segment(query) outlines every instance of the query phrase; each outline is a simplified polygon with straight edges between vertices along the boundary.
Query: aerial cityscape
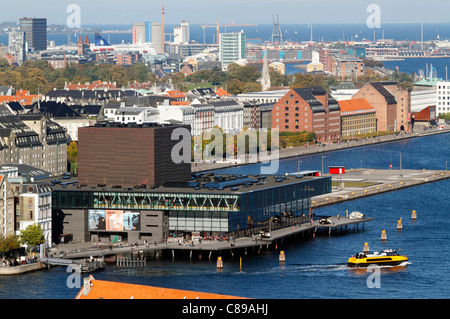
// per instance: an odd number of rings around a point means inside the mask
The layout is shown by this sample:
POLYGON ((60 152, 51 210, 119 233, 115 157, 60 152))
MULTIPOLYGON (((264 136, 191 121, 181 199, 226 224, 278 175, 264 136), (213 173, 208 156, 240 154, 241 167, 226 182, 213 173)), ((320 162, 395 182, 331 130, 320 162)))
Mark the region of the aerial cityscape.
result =
POLYGON ((446 299, 450 295, 448 269, 448 205, 450 142, 450 22, 444 10, 427 10, 431 5, 446 7, 436 0, 426 4, 415 1, 364 3, 326 1, 298 3, 281 0, 278 7, 267 1, 228 1, 222 11, 210 1, 133 2, 128 7, 137 14, 125 15, 121 6, 103 1, 53 4, 46 0, 39 5, 12 6, 0 15, 0 299, 244 299, 257 300, 239 304, 183 303, 169 314, 221 316, 235 314, 275 315, 280 309, 265 299, 446 299))

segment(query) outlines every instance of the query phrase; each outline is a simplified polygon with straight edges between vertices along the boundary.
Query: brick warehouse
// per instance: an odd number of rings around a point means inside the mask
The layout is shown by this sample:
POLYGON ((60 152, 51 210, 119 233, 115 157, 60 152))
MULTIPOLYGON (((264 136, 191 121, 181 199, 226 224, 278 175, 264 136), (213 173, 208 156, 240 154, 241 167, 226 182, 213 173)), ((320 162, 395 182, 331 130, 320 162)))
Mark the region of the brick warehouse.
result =
POLYGON ((376 109, 377 131, 407 131, 410 129, 411 113, 411 92, 407 89, 400 87, 397 82, 376 82, 365 84, 351 99, 359 99, 364 98, 376 109))
POLYGON ((272 128, 279 128, 280 131, 295 132, 300 132, 305 131, 310 132, 314 132, 316 135, 317 142, 329 142, 340 139, 340 109, 336 100, 327 92, 321 87, 311 87, 309 88, 296 88, 289 91, 276 103, 272 112, 272 128))
POLYGON ((162 185, 164 182, 186 180, 191 177, 191 163, 175 164, 171 158, 172 147, 177 144, 180 140, 171 140, 171 132, 176 128, 182 127, 190 130, 188 125, 179 125, 169 126, 148 124, 136 125, 126 125, 113 123, 97 124, 96 126, 79 128, 79 169, 78 180, 80 185, 96 185, 100 184, 128 186, 141 185, 162 185))

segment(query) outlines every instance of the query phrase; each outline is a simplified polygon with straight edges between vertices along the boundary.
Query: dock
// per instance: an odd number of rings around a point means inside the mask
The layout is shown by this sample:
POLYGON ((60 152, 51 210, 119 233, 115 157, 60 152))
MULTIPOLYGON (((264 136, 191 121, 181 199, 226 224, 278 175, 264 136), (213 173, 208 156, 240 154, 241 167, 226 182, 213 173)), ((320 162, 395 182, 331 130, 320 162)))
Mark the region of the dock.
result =
POLYGON ((440 170, 395 170, 389 169, 385 170, 373 169, 353 169, 347 171, 341 175, 332 175, 333 184, 333 189, 332 193, 318 196, 312 198, 311 208, 315 208, 374 195, 420 185, 432 182, 436 182, 450 178, 450 171, 440 170))
MULTIPOLYGON (((290 240, 296 240, 313 236, 317 233, 322 233, 328 235, 339 232, 344 232, 364 230, 364 224, 374 219, 370 218, 365 218, 353 220, 343 216, 327 216, 330 222, 329 224, 321 224, 319 215, 312 222, 302 223, 295 223, 291 226, 274 229, 269 230, 265 235, 260 233, 248 237, 228 238, 227 239, 194 241, 182 243, 174 239, 165 243, 129 245, 111 246, 100 246, 95 243, 85 243, 85 247, 72 250, 65 250, 63 255, 62 262, 58 265, 69 265, 68 260, 74 260, 90 256, 107 259, 111 258, 119 268, 140 268, 146 266, 146 257, 159 258, 164 255, 173 258, 180 256, 191 259, 196 258, 200 259, 204 258, 209 259, 224 255, 245 255, 255 253, 259 253, 263 250, 269 250, 290 240)), ((57 266, 59 258, 51 258, 51 263, 57 266)), ((70 247, 70 243, 62 246, 65 247, 70 247)))
POLYGON ((54 266, 58 266, 71 267, 74 271, 82 273, 87 273, 92 272, 103 269, 105 267, 105 263, 104 258, 77 259, 55 258, 50 258, 44 257, 39 261, 49 268, 49 267, 54 266))
MULTIPOLYGON (((331 235, 335 233, 364 230, 366 223, 374 219, 367 216, 361 219, 351 219, 347 216, 348 212, 343 211, 340 216, 327 216, 329 223, 324 224, 320 222, 321 216, 314 216, 312 222, 306 222, 300 217, 289 220, 286 224, 278 225, 276 229, 269 229, 269 234, 256 233, 247 237, 242 236, 234 238, 229 236, 224 239, 184 241, 173 238, 163 243, 130 245, 126 243, 117 244, 97 242, 85 243, 76 248, 70 249, 70 244, 65 244, 60 247, 65 252, 61 258, 74 259, 86 258, 91 256, 101 258, 111 258, 120 267, 143 267, 145 258, 159 258, 163 256, 174 258, 178 256, 191 259, 196 258, 200 259, 204 258, 211 259, 215 256, 232 255, 246 255, 252 253, 259 253, 264 249, 273 249, 287 241, 310 237, 319 234, 331 235), (119 262, 118 258, 123 258, 119 262)), ((333 188, 331 193, 311 198, 311 209, 316 208, 384 193, 420 185, 431 182, 437 182, 450 178, 450 172, 438 170, 397 170, 351 169, 342 174, 333 175, 333 188)), ((54 254, 59 255, 58 250, 54 254)))

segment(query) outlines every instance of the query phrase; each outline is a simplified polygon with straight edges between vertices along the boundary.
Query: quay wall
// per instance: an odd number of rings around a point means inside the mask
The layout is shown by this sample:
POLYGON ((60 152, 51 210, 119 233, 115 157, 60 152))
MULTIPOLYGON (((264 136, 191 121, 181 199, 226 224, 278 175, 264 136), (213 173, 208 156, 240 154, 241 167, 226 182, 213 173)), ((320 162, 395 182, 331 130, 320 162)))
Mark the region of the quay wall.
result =
POLYGON ((20 265, 16 266, 0 266, 0 275, 17 275, 29 272, 47 268, 42 262, 36 262, 36 263, 20 265))
MULTIPOLYGON (((450 133, 450 127, 447 125, 445 129, 431 129, 413 133, 406 133, 399 135, 392 134, 390 135, 376 137, 340 143, 328 144, 326 146, 312 145, 308 147, 302 146, 299 147, 285 148, 279 150, 279 159, 284 159, 297 157, 305 155, 309 155, 329 152, 337 150, 348 149, 358 147, 399 141, 414 138, 418 138, 432 135, 450 133)), ((244 163, 208 163, 204 162, 200 163, 192 163, 192 172, 204 172, 223 169, 245 165, 254 164, 247 161, 244 163)))
POLYGON ((312 197, 311 202, 311 207, 315 208, 329 205, 346 201, 383 193, 424 184, 438 181, 448 179, 450 178, 450 171, 443 171, 439 173, 434 173, 424 178, 415 178, 406 180, 398 181, 366 187, 363 189, 352 189, 344 193, 335 194, 331 193, 330 194, 312 197))

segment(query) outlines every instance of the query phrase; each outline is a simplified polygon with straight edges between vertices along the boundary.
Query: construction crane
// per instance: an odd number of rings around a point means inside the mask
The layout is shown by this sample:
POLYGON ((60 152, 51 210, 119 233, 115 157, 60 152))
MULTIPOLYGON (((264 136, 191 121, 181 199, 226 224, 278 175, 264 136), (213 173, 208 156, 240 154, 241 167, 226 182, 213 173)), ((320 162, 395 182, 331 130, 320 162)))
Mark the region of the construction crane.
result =
MULTIPOLYGON (((204 31, 206 27, 215 27, 216 29, 217 34, 216 37, 216 43, 219 44, 219 41, 220 27, 234 27, 253 26, 259 26, 256 24, 235 24, 221 25, 219 24, 219 20, 217 20, 217 24, 215 25, 201 25, 204 31)), ((205 38, 204 41, 205 43, 205 38)))

